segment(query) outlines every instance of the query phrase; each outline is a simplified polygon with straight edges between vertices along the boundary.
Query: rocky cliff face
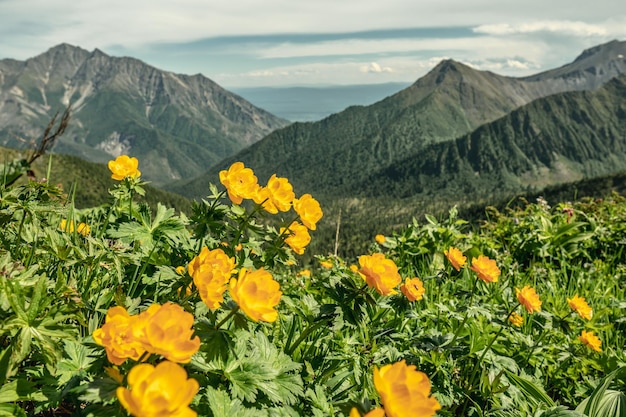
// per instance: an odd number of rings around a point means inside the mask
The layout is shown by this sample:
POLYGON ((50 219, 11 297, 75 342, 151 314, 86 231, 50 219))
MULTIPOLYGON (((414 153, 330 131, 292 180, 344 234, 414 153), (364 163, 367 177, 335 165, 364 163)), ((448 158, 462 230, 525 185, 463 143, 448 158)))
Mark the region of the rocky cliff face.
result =
POLYGON ((23 145, 18 138, 29 140, 37 137, 53 114, 71 104, 73 110, 71 128, 55 150, 79 156, 92 161, 106 161, 122 152, 132 154, 140 159, 144 176, 158 184, 181 178, 187 178, 201 172, 212 164, 259 140, 272 131, 289 123, 253 105, 201 75, 188 76, 159 70, 136 59, 112 57, 97 49, 91 52, 63 43, 27 61, 0 60, 0 144, 11 146, 23 145))

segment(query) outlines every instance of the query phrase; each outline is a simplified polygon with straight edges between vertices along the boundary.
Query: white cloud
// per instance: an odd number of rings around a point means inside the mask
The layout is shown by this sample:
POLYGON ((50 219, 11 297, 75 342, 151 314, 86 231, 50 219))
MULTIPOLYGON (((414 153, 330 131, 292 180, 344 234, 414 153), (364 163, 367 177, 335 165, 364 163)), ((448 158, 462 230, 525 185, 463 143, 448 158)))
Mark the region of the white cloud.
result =
POLYGON ((594 24, 590 24, 580 21, 534 21, 531 22, 511 24, 505 23, 480 25, 472 30, 478 33, 492 35, 500 35, 525 34, 543 32, 555 33, 564 35, 585 37, 592 36, 605 36, 609 34, 609 31, 601 25, 594 24))
POLYGON ((389 72, 393 72, 392 68, 388 67, 382 67, 376 62, 372 62, 368 65, 365 65, 360 67, 361 72, 370 73, 378 73, 389 72))

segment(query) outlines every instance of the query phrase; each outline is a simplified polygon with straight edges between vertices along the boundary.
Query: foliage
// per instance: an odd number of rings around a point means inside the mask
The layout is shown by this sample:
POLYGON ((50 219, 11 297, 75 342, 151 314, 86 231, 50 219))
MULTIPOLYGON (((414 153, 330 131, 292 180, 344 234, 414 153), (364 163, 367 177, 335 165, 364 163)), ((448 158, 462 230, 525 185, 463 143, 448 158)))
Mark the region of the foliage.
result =
MULTIPOLYGON (((32 181, 0 190, 0 415, 126 415, 118 394, 134 390, 129 373, 142 361, 150 370, 164 362, 159 350, 149 349, 137 359, 124 358, 119 366, 108 362, 106 349, 91 335, 106 324, 105 318, 112 307, 121 307, 131 317, 150 317, 157 304, 173 303, 193 318, 193 336, 201 340, 190 361, 176 365, 187 373, 188 392, 199 387, 190 404, 180 403, 202 416, 349 415, 353 408, 364 413, 384 405, 374 379, 375 370, 404 361, 426 375, 441 416, 562 416, 599 415, 624 406, 623 368, 625 363, 626 254, 623 249, 626 223, 626 199, 616 196, 551 207, 544 201, 508 210, 488 209, 489 220, 475 230, 452 209, 443 219, 428 215, 370 243, 361 268, 351 259, 334 256, 298 256, 286 242, 290 225, 300 217, 290 210, 271 215, 260 204, 247 199, 240 205, 232 204, 223 188, 211 184, 207 198, 194 204, 190 217, 158 203, 152 208, 136 199, 147 191, 141 178, 126 177, 110 189, 110 203, 86 209, 76 209, 52 183, 32 181), (232 280, 243 271, 267 271, 281 287, 275 320, 249 316, 228 291, 217 308, 203 303, 195 284, 200 265, 188 266, 204 249, 219 250, 233 260, 232 280), (411 302, 399 288, 381 293, 367 284, 379 278, 392 287, 418 276, 425 292, 411 302), (471 263, 481 255, 497 263, 498 280, 479 279, 471 263), (515 289, 533 288, 542 302, 540 311, 529 312, 520 306, 515 289), (589 321, 577 315, 566 300, 579 295, 594 309, 589 321), (578 340, 582 330, 595 332, 601 340, 601 353, 590 349, 578 340), (468 260, 456 270, 445 256, 457 247, 468 260), (61 220, 90 225, 89 234, 60 228, 61 220), (519 327, 508 319, 515 313, 524 319, 519 327), (383 270, 367 260, 385 258, 383 270)), ((147 334, 146 320, 131 334, 138 346, 161 338, 147 334)), ((255 297, 254 291, 247 290, 236 297, 255 297)), ((393 388, 385 388, 384 399, 394 395, 393 388)), ((496 274, 490 262, 483 273, 496 274)))

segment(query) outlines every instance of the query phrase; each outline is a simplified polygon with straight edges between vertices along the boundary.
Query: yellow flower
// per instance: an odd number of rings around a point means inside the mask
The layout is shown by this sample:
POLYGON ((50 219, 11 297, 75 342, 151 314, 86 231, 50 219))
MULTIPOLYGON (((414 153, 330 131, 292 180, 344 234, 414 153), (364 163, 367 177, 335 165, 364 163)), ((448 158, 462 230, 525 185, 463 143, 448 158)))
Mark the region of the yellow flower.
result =
POLYGON ((386 240, 385 236, 381 234, 377 234, 375 237, 375 241, 379 244, 383 244, 386 240))
POLYGON ((523 319, 524 320, 522 316, 514 312, 509 316, 509 319, 508 319, 511 324, 517 327, 521 327, 523 323, 523 319))
POLYGON ((82 222, 77 225, 79 226, 75 228, 75 224, 73 220, 68 222, 67 219, 62 219, 59 225, 59 229, 69 232, 74 232, 74 229, 78 233, 84 236, 88 236, 90 233, 90 226, 82 222))
POLYGON ((381 398, 381 401, 384 408, 384 412, 387 417, 429 417, 434 415, 441 407, 437 400, 430 395, 431 386, 427 375, 422 372, 416 370, 414 365, 407 366, 404 360, 391 365, 386 365, 380 368, 374 367, 374 385, 381 398))
POLYGON ((185 273, 186 268, 183 266, 177 266, 175 270, 178 275, 184 275, 185 273))
POLYGON ((85 223, 82 223, 81 221, 77 227, 77 229, 76 229, 78 233, 84 236, 88 236, 90 233, 90 226, 85 223))
POLYGON ((588 332, 587 333, 584 329, 581 334, 578 338, 582 343, 586 345, 590 348, 598 352, 601 352, 601 341, 592 331, 588 332))
POLYGON ((164 361, 155 366, 148 364, 140 364, 133 367, 128 375, 128 384, 131 388, 119 387, 116 391, 117 397, 124 408, 132 415, 136 417, 194 417, 198 414, 188 407, 199 389, 199 383, 194 379, 188 378, 186 372, 180 365, 168 361, 164 361))
POLYGON ((357 265, 353 264, 352 263, 349 267, 350 270, 356 273, 359 273, 359 267, 357 265))
POLYGON ((472 258, 472 264, 470 269, 477 273, 478 277, 485 282, 497 282, 501 272, 497 266, 495 260, 492 260, 487 257, 481 254, 478 258, 472 258))
POLYGON ((319 202, 313 198, 310 194, 304 194, 298 199, 293 199, 293 206, 295 211, 304 225, 311 230, 316 230, 316 223, 322 218, 323 214, 319 202))
POLYGON ((228 257, 222 249, 209 250, 207 247, 203 247, 199 255, 192 259, 188 266, 188 270, 199 293, 202 300, 212 310, 218 309, 224 301, 223 296, 231 276, 235 267, 235 261, 233 257, 228 257))
MULTIPOLYGON (((384 409, 380 408, 375 408, 367 413, 362 417, 384 417, 385 415, 384 409)), ((359 411, 354 407, 353 407, 350 412, 349 417, 361 417, 359 411)))
POLYGON ((146 317, 142 341, 145 345, 145 349, 150 352, 161 355, 172 362, 183 363, 187 363, 191 361, 191 356, 199 350, 200 344, 200 340, 198 336, 192 338, 193 330, 194 317, 191 313, 187 312, 180 306, 173 303, 169 302, 163 305, 154 304, 149 307, 145 312, 140 314, 140 320, 146 317))
POLYGON ((280 211, 285 212, 289 210, 295 197, 292 186, 286 178, 281 178, 273 174, 269 179, 266 187, 260 187, 253 199, 258 204, 262 204, 262 207, 268 212, 272 214, 276 214, 280 211))
POLYGON ((368 285, 376 290, 382 295, 396 294, 398 292, 394 289, 402 280, 398 272, 396 264, 390 259, 386 259, 383 253, 376 253, 372 255, 363 255, 359 257, 360 268, 359 273, 363 274, 368 285))
POLYGON ((139 339, 135 337, 134 333, 141 325, 138 320, 137 316, 130 316, 124 307, 117 306, 109 309, 106 316, 104 325, 93 332, 92 337, 97 344, 104 346, 108 360, 115 365, 120 365, 127 359, 139 360, 145 351, 144 346, 139 339))
POLYGON ((588 320, 591 320, 593 312, 591 307, 589 306, 584 297, 580 297, 576 294, 572 299, 566 298, 569 305, 574 311, 578 313, 581 318, 588 320))
POLYGON ((400 286, 401 292, 406 296, 409 301, 418 301, 422 299, 425 292, 425 289, 423 283, 418 277, 410 279, 408 278, 405 279, 405 283, 400 286))
POLYGON ((538 295, 536 294, 535 289, 529 286, 525 286, 521 289, 515 288, 517 298, 520 304, 526 309, 528 313, 532 313, 536 311, 540 311, 542 302, 540 300, 538 295))
POLYGON ((126 155, 120 155, 114 160, 108 162, 108 167, 112 173, 112 179, 120 181, 127 177, 135 178, 139 177, 141 173, 138 169, 138 162, 137 158, 133 157, 129 157, 126 155))
POLYGON ((278 318, 278 313, 274 308, 279 302, 282 294, 279 283, 275 281, 269 272, 262 268, 252 272, 248 272, 246 268, 242 268, 237 279, 233 278, 230 281, 229 291, 233 299, 246 314, 249 317, 255 322, 260 320, 268 322, 273 322, 278 318))
POLYGON ((324 268, 327 269, 331 269, 333 266, 333 262, 329 260, 325 260, 327 261, 320 261, 320 265, 324 268))
POLYGON ((307 277, 307 278, 311 276, 311 271, 309 269, 305 269, 301 271, 300 271, 298 275, 300 276, 307 277))
POLYGON ((122 384, 124 378, 117 367, 104 367, 105 372, 111 379, 115 380, 118 384, 122 384))
POLYGON ((296 254, 301 255, 304 253, 306 246, 311 242, 311 237, 309 233, 307 228, 301 224, 297 222, 293 222, 288 228, 280 228, 280 234, 286 233, 287 237, 285 239, 285 243, 287 243, 296 254))
POLYGON ((467 258, 463 254, 458 248, 452 246, 446 251, 444 251, 444 254, 449 261, 456 270, 460 271, 461 268, 465 266, 467 258))
POLYGON ((222 169, 219 174, 220 182, 226 187, 229 198, 233 203, 238 205, 241 204, 244 198, 249 199, 253 198, 259 189, 258 180, 251 168, 245 168, 243 162, 234 162, 227 171, 222 169))

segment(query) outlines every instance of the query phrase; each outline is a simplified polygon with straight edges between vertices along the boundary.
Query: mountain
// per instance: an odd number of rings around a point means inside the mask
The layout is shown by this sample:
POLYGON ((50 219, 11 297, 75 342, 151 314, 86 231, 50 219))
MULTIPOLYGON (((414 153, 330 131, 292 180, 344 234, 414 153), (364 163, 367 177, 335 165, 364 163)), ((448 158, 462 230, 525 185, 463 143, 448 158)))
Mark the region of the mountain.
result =
MULTIPOLYGON (((449 142, 468 134, 483 125, 494 121, 535 100, 566 91, 583 91, 602 85, 620 73, 626 73, 626 42, 614 41, 585 51, 571 63, 560 68, 524 78, 505 77, 486 71, 480 71, 452 60, 443 61, 408 88, 370 106, 354 106, 315 123, 296 123, 273 132, 262 140, 213 166, 208 172, 190 181, 175 182, 168 188, 192 197, 204 196, 207 182, 216 182, 218 171, 238 160, 253 168, 260 180, 264 181, 273 173, 289 178, 297 189, 320 196, 346 196, 373 193, 365 190, 375 173, 393 172, 394 168, 408 160, 424 159, 426 149, 431 160, 441 157, 431 151, 436 144, 449 142)), ((413 175, 432 175, 415 171, 413 175)))
POLYGON ((355 186, 340 191, 375 197, 393 195, 402 198, 419 196, 426 198, 456 198, 484 196, 499 197, 529 189, 540 190, 550 185, 607 175, 626 170, 626 73, 614 78, 597 90, 561 93, 538 99, 493 122, 485 124, 456 140, 431 144, 423 148, 418 155, 412 155, 391 166, 369 174, 366 180, 355 186))
POLYGON ((212 165, 259 140, 275 129, 285 126, 288 122, 254 106, 240 97, 224 89, 209 79, 199 74, 191 76, 162 71, 133 58, 109 56, 97 49, 91 52, 66 44, 61 44, 36 57, 23 61, 8 59, 0 60, 0 144, 15 147, 38 136, 55 112, 61 111, 71 103, 73 116, 68 130, 54 150, 59 153, 72 154, 91 161, 104 162, 124 152, 138 157, 144 177, 158 184, 198 175, 212 165))

